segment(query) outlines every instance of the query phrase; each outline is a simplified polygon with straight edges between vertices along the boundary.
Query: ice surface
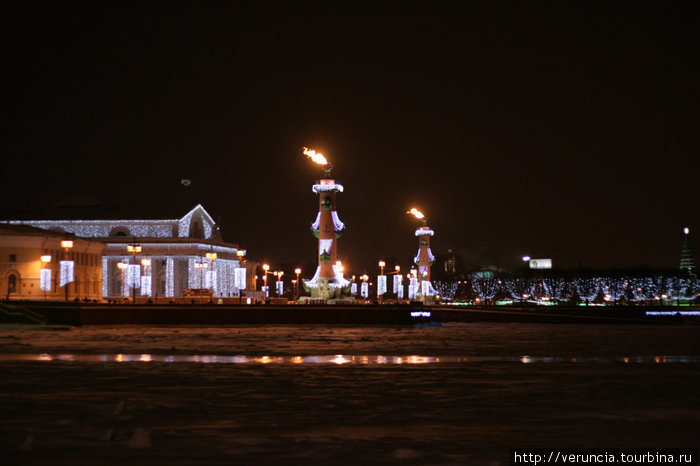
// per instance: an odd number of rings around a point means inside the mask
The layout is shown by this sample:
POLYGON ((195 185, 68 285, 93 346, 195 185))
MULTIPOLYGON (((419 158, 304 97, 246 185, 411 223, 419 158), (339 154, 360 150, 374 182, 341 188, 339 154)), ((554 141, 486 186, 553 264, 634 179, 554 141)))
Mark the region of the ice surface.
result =
POLYGON ((696 381, 700 375, 700 326, 685 326, 473 324, 430 329, 314 326, 201 328, 197 327, 85 327, 56 332, 29 327, 0 329, 0 371, 0 451, 7 464, 398 464, 509 464, 509 449, 516 447, 642 447, 657 446, 698 447, 697 434, 700 430, 700 402, 696 381), (443 359, 421 363, 359 363, 363 357, 407 360, 411 355, 443 359), (102 360, 101 355, 133 355, 132 361, 102 360), (323 359, 316 363, 294 363, 295 357, 323 359), (246 363, 224 362, 235 357, 250 358, 246 363))

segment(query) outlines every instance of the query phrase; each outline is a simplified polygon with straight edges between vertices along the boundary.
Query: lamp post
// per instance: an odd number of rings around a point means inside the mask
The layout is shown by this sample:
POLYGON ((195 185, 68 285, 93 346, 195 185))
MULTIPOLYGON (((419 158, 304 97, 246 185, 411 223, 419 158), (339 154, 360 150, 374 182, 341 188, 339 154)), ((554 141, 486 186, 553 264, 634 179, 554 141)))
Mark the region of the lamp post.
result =
MULTIPOLYGON (((127 246, 127 251, 132 254, 132 262, 131 260, 132 265, 137 266, 135 256, 138 253, 142 252, 142 247, 135 243, 135 237, 134 242, 127 246)), ((133 293, 132 303, 135 304, 136 302, 136 283, 131 283, 130 286, 132 287, 133 293)), ((131 279, 134 280, 133 273, 134 268, 132 270, 131 279)))
POLYGON ((299 278, 302 271, 302 269, 297 267, 294 271, 296 275, 295 290, 295 301, 297 301, 299 297, 299 278))
MULTIPOLYGON (((61 241, 61 246, 64 250, 64 260, 68 261, 68 252, 73 246, 73 241, 71 240, 65 240, 61 241)), ((64 286, 65 290, 65 300, 68 301, 68 293, 69 295, 68 287, 69 283, 67 281, 64 286)))
POLYGON ((399 298, 400 300, 397 286, 397 278, 395 277, 400 277, 400 271, 401 269, 399 264, 394 267, 394 271, 389 273, 390 275, 394 275, 393 289, 393 293, 397 293, 397 302, 399 298))
POLYGON ((201 291, 203 288, 203 272, 207 265, 207 263, 199 261, 198 261, 194 264, 196 269, 197 267, 200 271, 200 288, 199 286, 200 302, 201 300, 201 291))
POLYGON ((386 264, 384 260, 379 260, 378 264, 380 268, 380 274, 377 278, 377 297, 380 304, 383 300, 383 293, 380 294, 381 290, 379 289, 383 286, 386 286, 386 276, 384 276, 384 268, 386 264), (382 277, 384 278, 379 278, 382 277))
MULTIPOLYGON (((51 262, 51 255, 42 255, 41 258, 42 266, 42 270, 44 270, 47 266, 47 264, 51 262)), ((40 283, 42 289, 44 294, 44 300, 46 300, 46 287, 42 284, 40 283)), ((41 271, 40 274, 41 276, 41 271)))
POLYGON ((210 282, 210 286, 212 290, 212 298, 214 294, 214 285, 215 279, 214 266, 214 262, 217 258, 217 253, 213 252, 209 252, 205 254, 208 260, 209 259, 211 266, 210 275, 211 279, 210 282))
POLYGON ((369 296, 368 284, 367 282, 369 278, 368 274, 363 274, 360 278, 362 281, 360 295, 364 298, 368 298, 369 296))
POLYGON ((282 278, 284 274, 284 271, 278 271, 277 274, 277 281, 276 286, 277 296, 280 297, 284 294, 284 287, 283 283, 282 278))
MULTIPOLYGON (((245 261, 246 250, 237 249, 236 254, 238 261, 238 267, 244 269, 245 269, 244 265, 245 261)), ((243 287, 236 290, 239 298, 239 303, 242 302, 242 292, 241 290, 245 288, 246 282, 248 280, 244 280, 243 283, 238 283, 243 287)), ((255 281, 254 290, 257 286, 257 274, 255 277, 255 281)))
POLYGON ((264 284, 263 286, 265 294, 265 297, 268 297, 269 295, 267 287, 267 275, 269 271, 270 266, 267 264, 263 264, 262 269, 263 267, 264 274, 263 278, 264 284))
POLYGON ((125 270, 128 266, 128 264, 124 262, 120 262, 116 265, 121 271, 122 276, 121 283, 122 287, 121 288, 121 296, 123 299, 125 286, 126 285, 125 280, 125 270))

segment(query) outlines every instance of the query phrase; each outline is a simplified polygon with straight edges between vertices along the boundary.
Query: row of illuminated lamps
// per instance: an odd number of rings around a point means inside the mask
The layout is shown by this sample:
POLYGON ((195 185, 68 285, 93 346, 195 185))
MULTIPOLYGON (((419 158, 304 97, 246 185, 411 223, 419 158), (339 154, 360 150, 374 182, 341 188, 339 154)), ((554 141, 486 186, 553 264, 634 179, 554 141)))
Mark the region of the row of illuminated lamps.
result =
MULTIPOLYGON (((65 251, 67 255, 67 251, 73 247, 73 241, 69 240, 65 240, 61 241, 61 246, 65 251)), ((41 258, 41 262, 45 264, 50 263, 52 259, 52 256, 47 254, 48 255, 42 255, 41 258)))
MULTIPOLYGON (((271 274, 281 280, 284 273, 283 271, 276 271, 270 272, 270 264, 263 264, 262 267, 264 274, 263 278, 264 286, 267 286, 267 275, 271 274)), ((301 268, 297 268, 293 271, 296 275, 296 280, 292 281, 296 284, 299 283, 299 277, 302 271, 301 268)), ((380 275, 384 275, 384 269, 386 265, 385 261, 379 261, 380 275)), ((418 273, 416 269, 412 269, 410 274, 405 275, 407 279, 412 277, 416 278, 418 273)), ((343 271, 342 261, 337 261, 336 267, 339 272, 343 271)), ((399 265, 395 265, 395 272, 390 272, 390 274, 399 274, 401 269, 399 265)), ((366 273, 358 278, 364 281, 368 281, 370 277, 366 273)), ((354 282, 355 276, 352 277, 354 282)))
MULTIPOLYGON (((137 244, 129 244, 127 247, 127 251, 133 255, 142 252, 142 247, 137 244)), ((66 252, 73 247, 73 241, 69 240, 61 240, 61 246, 66 252)), ((212 264, 217 258, 217 253, 209 252, 204 255, 212 264)), ((52 261, 52 255, 42 255, 40 261, 46 264, 52 261)), ((194 267, 201 268, 206 268, 209 264, 205 262, 196 262, 194 267)), ((151 265, 151 260, 146 258, 141 260, 141 265, 147 267, 151 265)), ((119 262, 117 265, 119 269, 125 269, 129 264, 124 262, 119 262)), ((243 251, 238 251, 237 254, 240 258, 245 254, 243 251)), ((298 274, 302 270, 298 269, 298 274)), ((279 272, 280 276, 284 272, 279 272)), ((269 266, 265 266, 269 269, 269 266)))

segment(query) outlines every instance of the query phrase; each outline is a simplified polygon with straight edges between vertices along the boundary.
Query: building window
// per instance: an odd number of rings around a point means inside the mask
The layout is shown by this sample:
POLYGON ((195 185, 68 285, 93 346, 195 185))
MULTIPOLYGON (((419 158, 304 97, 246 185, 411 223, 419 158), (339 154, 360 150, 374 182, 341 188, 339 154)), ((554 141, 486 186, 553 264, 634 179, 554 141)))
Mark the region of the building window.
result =
POLYGON ((116 227, 111 230, 109 236, 114 237, 121 237, 130 236, 130 232, 128 228, 124 227, 116 227))
POLYGON ((17 291, 17 276, 11 273, 8 277, 8 295, 11 293, 16 293, 17 291))
POLYGON ((9 257, 9 262, 13 263, 17 262, 16 254, 10 254, 9 257))
POLYGON ((190 237, 195 238, 204 238, 204 232, 203 227, 199 220, 193 220, 191 227, 190 236, 190 237))

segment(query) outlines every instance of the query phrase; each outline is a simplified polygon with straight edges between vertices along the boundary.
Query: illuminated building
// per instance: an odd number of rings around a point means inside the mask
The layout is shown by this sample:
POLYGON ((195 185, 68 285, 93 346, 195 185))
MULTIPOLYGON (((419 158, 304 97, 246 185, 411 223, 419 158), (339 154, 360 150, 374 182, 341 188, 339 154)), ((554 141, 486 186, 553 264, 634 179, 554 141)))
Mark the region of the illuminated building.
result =
POLYGON ((102 273, 101 258, 105 244, 99 241, 79 238, 74 236, 24 225, 14 225, 0 224, 0 297, 11 299, 70 299, 91 300, 100 299, 102 295, 102 273), (62 261, 64 272, 70 272, 70 281, 61 273, 62 261), (61 242, 70 241, 71 247, 62 247, 61 242), (62 277, 66 282, 65 286, 61 286, 62 277))
POLYGON ((223 241, 215 221, 200 204, 180 218, 162 219, 72 219, 44 220, 10 220, 9 224, 16 225, 20 224, 100 242, 103 247, 100 266, 101 272, 101 296, 105 298, 124 298, 133 296, 147 298, 176 298, 191 294, 195 290, 207 290, 207 296, 222 297, 237 296, 241 290, 248 288, 254 274, 248 273, 242 264, 242 251, 235 245, 223 241))
MULTIPOLYGON (((330 178, 331 166, 321 154, 305 149, 304 153, 324 167, 325 178, 318 181, 311 189, 319 196, 319 210, 316 218, 311 227, 311 232, 318 240, 318 264, 316 272, 312 279, 302 281, 304 289, 311 294, 311 300, 327 300, 340 298, 342 293, 349 293, 351 285, 350 280, 344 279, 338 265, 337 240, 344 232, 345 226, 339 219, 336 208, 336 192, 343 192, 343 186, 330 178)), ((299 301, 307 301, 307 297, 301 297, 299 301)))

